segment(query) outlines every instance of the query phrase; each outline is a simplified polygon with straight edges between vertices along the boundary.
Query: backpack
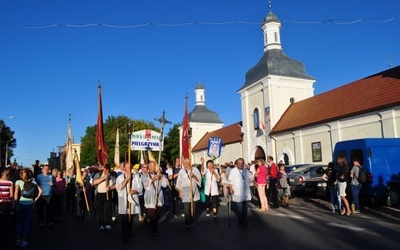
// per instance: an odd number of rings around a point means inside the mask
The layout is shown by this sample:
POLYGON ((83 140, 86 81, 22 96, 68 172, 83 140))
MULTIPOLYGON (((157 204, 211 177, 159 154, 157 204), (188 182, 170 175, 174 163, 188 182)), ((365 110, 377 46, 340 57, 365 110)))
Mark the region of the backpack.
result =
POLYGON ((359 171, 358 176, 356 176, 358 182, 362 184, 366 183, 367 179, 367 172, 364 168, 360 167, 359 166, 359 171))
POLYGON ((38 190, 36 185, 31 181, 26 181, 28 182, 24 182, 24 184, 23 188, 21 192, 21 196, 28 199, 35 199, 38 194, 38 190))

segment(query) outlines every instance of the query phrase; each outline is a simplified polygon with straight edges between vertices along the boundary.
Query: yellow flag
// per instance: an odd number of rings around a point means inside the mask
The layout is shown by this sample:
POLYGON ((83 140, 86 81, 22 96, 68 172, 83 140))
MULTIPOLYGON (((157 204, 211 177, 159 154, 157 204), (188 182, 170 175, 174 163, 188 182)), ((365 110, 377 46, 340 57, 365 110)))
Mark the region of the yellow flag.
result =
POLYGON ((76 182, 82 185, 83 185, 83 181, 82 177, 80 164, 79 161, 77 153, 76 155, 75 153, 74 160, 76 172, 76 182))

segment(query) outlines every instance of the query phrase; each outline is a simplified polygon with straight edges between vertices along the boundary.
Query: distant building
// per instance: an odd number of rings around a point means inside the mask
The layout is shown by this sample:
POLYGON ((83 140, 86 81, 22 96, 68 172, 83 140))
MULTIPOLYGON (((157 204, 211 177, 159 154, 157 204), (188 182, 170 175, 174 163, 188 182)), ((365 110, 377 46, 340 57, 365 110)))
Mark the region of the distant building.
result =
MULTIPOLYGON (((58 155, 60 162, 60 168, 58 169, 65 170, 66 170, 66 156, 65 147, 63 146, 61 147, 59 147, 59 157, 58 155)), ((77 153, 78 157, 79 161, 80 160, 81 148, 81 144, 72 143, 72 151, 77 153)))
MULTIPOLYGON (((219 118, 218 114, 208 109, 206 105, 205 96, 205 88, 203 84, 199 82, 195 89, 195 96, 196 94, 195 103, 195 107, 188 115, 190 126, 192 130, 191 146, 194 147, 206 133, 222 128, 224 124, 219 118)), ((180 138, 182 138, 182 127, 180 127, 180 138)), ((180 148, 182 148, 181 141, 180 139, 180 148)))

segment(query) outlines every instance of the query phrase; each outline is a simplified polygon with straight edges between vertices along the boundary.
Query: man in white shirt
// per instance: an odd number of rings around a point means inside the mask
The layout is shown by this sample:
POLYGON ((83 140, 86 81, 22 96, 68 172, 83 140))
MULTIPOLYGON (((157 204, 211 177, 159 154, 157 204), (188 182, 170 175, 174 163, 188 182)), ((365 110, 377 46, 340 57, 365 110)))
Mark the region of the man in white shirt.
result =
POLYGON ((149 171, 148 175, 142 177, 143 186, 145 190, 144 199, 146 210, 146 214, 150 221, 151 229, 154 238, 158 235, 158 222, 160 210, 164 203, 164 199, 163 195, 162 188, 166 188, 168 184, 167 180, 161 172, 156 172, 156 161, 150 161, 148 165, 149 171))
POLYGON ((190 166, 190 160, 187 158, 183 160, 184 168, 180 170, 177 180, 176 187, 179 190, 181 197, 184 209, 185 219, 185 223, 187 231, 191 231, 193 224, 193 219, 195 212, 195 202, 200 199, 199 187, 201 187, 201 176, 200 172, 196 167, 190 166))
POLYGON ((131 167, 129 163, 123 163, 120 167, 121 172, 116 181, 116 189, 118 193, 118 211, 121 223, 121 227, 122 239, 125 243, 131 235, 132 225, 133 220, 132 218, 134 214, 140 214, 140 207, 138 195, 142 193, 142 189, 143 189, 141 181, 137 173, 131 173, 131 167), (130 208, 130 212, 131 218, 129 218, 129 206, 130 208), (130 183, 130 186, 127 185, 130 183))
POLYGON ((254 180, 254 177, 244 165, 244 158, 238 158, 235 163, 236 167, 231 170, 228 178, 228 182, 230 193, 232 196, 231 202, 232 200, 234 207, 238 220, 239 225, 247 229, 247 216, 248 204, 251 199, 250 183, 254 180))

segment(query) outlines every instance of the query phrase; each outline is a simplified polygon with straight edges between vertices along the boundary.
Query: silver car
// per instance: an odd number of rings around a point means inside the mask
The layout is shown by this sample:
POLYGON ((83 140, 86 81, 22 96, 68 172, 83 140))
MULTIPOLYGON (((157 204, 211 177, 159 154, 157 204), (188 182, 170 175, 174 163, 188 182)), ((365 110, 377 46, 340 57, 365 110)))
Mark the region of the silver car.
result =
POLYGON ((322 176, 325 171, 328 167, 325 165, 320 165, 308 164, 303 166, 299 167, 292 171, 288 174, 289 180, 290 180, 291 192, 301 192, 305 190, 305 181, 311 178, 318 177, 322 176))

